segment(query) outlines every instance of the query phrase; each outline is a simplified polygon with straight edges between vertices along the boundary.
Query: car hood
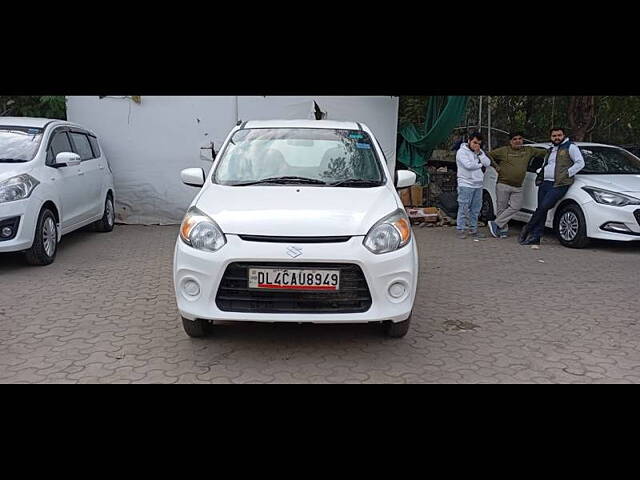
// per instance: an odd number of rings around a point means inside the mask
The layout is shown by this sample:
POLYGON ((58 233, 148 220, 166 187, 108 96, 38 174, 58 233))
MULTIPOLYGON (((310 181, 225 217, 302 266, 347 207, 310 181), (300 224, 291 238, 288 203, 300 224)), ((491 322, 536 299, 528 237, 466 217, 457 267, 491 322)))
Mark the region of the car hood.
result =
POLYGON ((625 174, 623 175, 582 175, 579 177, 581 182, 586 186, 591 186, 622 193, 640 193, 640 175, 625 174))
POLYGON ((27 173, 31 171, 33 167, 26 163, 0 163, 0 182, 12 177, 22 174, 27 173))
POLYGON ((226 234, 247 234, 273 236, 343 236, 365 235, 374 223, 398 208, 394 195, 388 186, 368 188, 322 187, 296 185, 292 186, 254 186, 236 187, 213 184, 203 190, 195 203, 196 207, 214 219, 226 234))

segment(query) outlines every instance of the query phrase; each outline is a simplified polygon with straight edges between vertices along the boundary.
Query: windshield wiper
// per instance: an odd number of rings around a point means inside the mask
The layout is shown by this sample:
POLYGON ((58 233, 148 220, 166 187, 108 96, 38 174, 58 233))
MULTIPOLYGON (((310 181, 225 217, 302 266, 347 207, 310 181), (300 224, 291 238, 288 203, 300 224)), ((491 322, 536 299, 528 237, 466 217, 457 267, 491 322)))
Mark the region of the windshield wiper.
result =
POLYGON ((240 183, 230 184, 233 186, 245 186, 261 184, 269 183, 282 184, 312 184, 325 185, 326 183, 320 180, 311 178, 295 176, 282 176, 280 177, 272 177, 259 180, 255 181, 240 183))
POLYGON ((359 186, 366 187, 375 186, 379 186, 383 185, 383 182, 379 181, 352 178, 350 179, 341 180, 333 183, 326 184, 329 186, 335 187, 338 186, 359 186))
POLYGON ((29 161, 27 160, 22 159, 6 158, 0 158, 0 162, 5 163, 23 163, 29 161))

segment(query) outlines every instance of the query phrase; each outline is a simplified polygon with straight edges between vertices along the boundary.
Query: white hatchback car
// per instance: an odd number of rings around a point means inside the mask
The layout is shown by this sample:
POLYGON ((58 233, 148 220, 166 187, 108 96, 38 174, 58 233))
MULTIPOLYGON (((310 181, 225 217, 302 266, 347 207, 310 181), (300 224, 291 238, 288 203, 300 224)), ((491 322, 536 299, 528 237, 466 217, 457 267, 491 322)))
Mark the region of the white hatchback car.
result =
POLYGON ((66 121, 34 118, 0 117, 0 253, 24 251, 27 262, 33 265, 48 265, 54 261, 61 236, 90 224, 94 224, 96 230, 104 232, 113 230, 115 217, 113 176, 105 156, 94 133, 78 125, 66 121))
POLYGON ((200 168, 182 170, 183 183, 202 188, 191 204, 181 226, 174 257, 174 283, 177 303, 186 333, 194 337, 205 336, 215 320, 236 321, 339 323, 382 322, 390 336, 399 337, 405 335, 409 327, 418 278, 418 255, 409 220, 395 189, 415 184, 415 173, 401 170, 394 181, 377 140, 365 125, 354 122, 291 120, 287 121, 249 121, 235 127, 227 137, 208 175, 200 168))
MULTIPOLYGON (((599 239, 623 241, 640 241, 640 159, 620 147, 593 143, 575 142, 580 149, 585 161, 585 166, 576 176, 575 181, 566 194, 548 214, 546 226, 554 229, 563 245, 574 248, 582 248, 588 245, 590 239, 599 239)), ((543 157, 531 159, 523 185, 523 205, 521 211, 513 219, 527 222, 537 207, 537 192, 538 188, 535 184, 536 172, 542 167, 543 157)), ((485 176, 484 188, 491 199, 490 204, 486 194, 483 217, 491 218, 496 208, 496 199, 495 188, 498 174, 493 168, 489 168, 485 176)), ((527 144, 527 146, 548 149, 552 147, 550 143, 527 144)))

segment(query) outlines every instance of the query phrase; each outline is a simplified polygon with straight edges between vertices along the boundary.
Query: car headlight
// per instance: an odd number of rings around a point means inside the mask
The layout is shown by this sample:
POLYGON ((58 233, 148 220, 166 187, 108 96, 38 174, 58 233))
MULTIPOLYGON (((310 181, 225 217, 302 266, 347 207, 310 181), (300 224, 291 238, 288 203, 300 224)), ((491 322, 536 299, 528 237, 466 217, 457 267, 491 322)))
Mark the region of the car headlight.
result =
POLYGON ((363 242, 364 246, 374 254, 381 254, 394 251, 408 244, 411 238, 411 229, 408 217, 404 210, 398 209, 380 220, 370 229, 363 242))
POLYGON ((28 174, 22 174, 0 182, 0 203, 5 203, 25 199, 29 197, 34 189, 40 182, 28 174))
POLYGON ((214 252, 223 247, 226 243, 226 238, 217 223, 197 208, 193 207, 188 210, 180 228, 180 238, 188 245, 196 249, 214 252))
POLYGON ((640 205, 640 199, 623 194, 610 191, 594 187, 585 186, 581 188, 588 193, 597 203, 614 206, 640 205))

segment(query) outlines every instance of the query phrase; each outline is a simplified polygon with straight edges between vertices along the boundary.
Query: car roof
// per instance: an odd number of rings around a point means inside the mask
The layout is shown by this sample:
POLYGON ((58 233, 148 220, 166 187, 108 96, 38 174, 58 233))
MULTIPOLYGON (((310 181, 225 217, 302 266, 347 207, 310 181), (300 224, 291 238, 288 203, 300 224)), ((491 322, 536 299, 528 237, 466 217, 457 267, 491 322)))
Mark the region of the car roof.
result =
POLYGON ((249 120, 242 128, 311 128, 334 129, 355 129, 359 130, 360 128, 356 122, 350 121, 317 120, 300 119, 296 119, 292 120, 249 120))
POLYGON ((44 118, 28 117, 0 117, 0 126, 9 126, 33 128, 44 128, 49 125, 56 126, 64 126, 75 127, 95 135, 91 130, 78 124, 64 120, 44 118))
MULTIPOLYGON (((617 148, 621 148, 621 147, 614 145, 586 142, 571 142, 580 147, 602 147, 617 148)), ((551 147, 551 142, 544 142, 542 143, 531 143, 525 144, 525 146, 534 147, 547 147, 545 148, 551 147)))

